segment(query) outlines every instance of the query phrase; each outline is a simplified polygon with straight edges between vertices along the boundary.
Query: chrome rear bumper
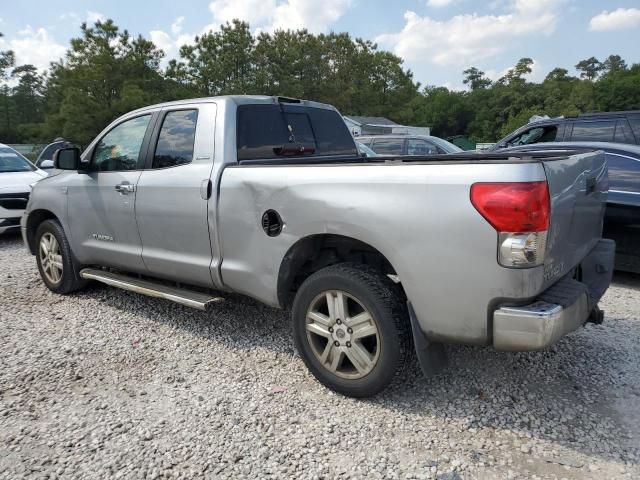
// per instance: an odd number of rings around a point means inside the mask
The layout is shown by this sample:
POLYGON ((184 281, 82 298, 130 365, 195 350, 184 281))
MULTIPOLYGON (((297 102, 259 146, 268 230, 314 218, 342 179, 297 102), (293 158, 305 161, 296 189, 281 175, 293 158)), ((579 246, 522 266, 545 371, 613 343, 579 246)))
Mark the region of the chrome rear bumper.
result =
POLYGON ((562 336, 580 327, 588 318, 590 311, 586 294, 584 294, 574 304, 567 308, 542 301, 538 301, 523 307, 503 307, 494 312, 494 347, 499 350, 524 351, 542 349, 554 343, 562 336))
POLYGON ((524 351, 542 349, 555 343, 559 338, 584 324, 611 282, 614 260, 615 242, 602 239, 581 264, 582 277, 580 281, 570 278, 564 278, 544 292, 531 304, 524 306, 503 306, 495 311, 493 317, 493 344, 497 350, 524 351))

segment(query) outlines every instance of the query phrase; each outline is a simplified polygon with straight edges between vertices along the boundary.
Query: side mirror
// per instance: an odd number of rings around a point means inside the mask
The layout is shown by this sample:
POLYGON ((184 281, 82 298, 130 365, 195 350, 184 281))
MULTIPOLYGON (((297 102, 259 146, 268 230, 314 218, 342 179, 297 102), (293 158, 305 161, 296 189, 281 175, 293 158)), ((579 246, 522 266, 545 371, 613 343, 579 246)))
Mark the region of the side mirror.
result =
POLYGON ((38 167, 41 169, 52 169, 54 168, 54 164, 53 160, 43 160, 38 167))
POLYGON ((80 150, 75 147, 65 148, 59 149, 54 153, 53 158, 53 162, 54 168, 65 170, 78 170, 80 166, 80 150))

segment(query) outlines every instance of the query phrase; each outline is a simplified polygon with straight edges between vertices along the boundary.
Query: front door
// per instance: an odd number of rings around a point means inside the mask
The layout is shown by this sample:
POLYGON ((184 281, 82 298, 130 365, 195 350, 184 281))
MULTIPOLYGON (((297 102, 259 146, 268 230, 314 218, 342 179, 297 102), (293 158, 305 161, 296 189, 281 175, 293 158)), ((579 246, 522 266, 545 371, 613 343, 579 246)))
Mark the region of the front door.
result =
POLYGON ((89 265, 95 264, 119 268, 129 271, 146 272, 142 257, 142 245, 135 217, 135 204, 137 184, 141 173, 149 137, 152 114, 146 114, 120 122, 101 138, 91 152, 88 173, 78 173, 67 188, 68 196, 68 216, 74 252, 80 263, 89 265))
POLYGON ((166 108, 161 111, 152 136, 144 170, 138 182, 136 201, 136 216, 143 247, 142 257, 147 268, 152 275, 176 281, 207 287, 213 286, 210 268, 212 257, 208 216, 208 202, 213 190, 210 180, 213 164, 216 104, 212 103, 199 103, 166 108))

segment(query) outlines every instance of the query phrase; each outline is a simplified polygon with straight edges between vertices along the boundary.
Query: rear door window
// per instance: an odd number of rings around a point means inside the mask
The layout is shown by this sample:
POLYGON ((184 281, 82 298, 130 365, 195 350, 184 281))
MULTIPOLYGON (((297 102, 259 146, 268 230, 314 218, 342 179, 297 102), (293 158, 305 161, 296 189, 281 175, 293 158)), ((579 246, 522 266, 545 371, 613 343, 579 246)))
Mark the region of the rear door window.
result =
POLYGON ((166 168, 191 163, 193 158, 194 145, 198 110, 189 110, 171 111, 166 114, 159 134, 156 148, 153 160, 152 168, 166 168))
POLYGON ((613 141, 615 128, 615 120, 601 120, 599 121, 578 121, 574 123, 571 139, 573 141, 584 141, 605 142, 609 142, 613 141))
POLYGON ((238 160, 278 159, 286 157, 307 157, 347 155, 358 156, 354 140, 340 115, 334 110, 301 106, 261 105, 243 105, 237 108, 237 154, 238 160))
POLYGON ((436 154, 440 153, 437 147, 429 142, 422 139, 407 139, 407 155, 429 155, 436 154))
POLYGON ((371 146, 372 150, 380 155, 404 155, 404 138, 375 138, 371 146))

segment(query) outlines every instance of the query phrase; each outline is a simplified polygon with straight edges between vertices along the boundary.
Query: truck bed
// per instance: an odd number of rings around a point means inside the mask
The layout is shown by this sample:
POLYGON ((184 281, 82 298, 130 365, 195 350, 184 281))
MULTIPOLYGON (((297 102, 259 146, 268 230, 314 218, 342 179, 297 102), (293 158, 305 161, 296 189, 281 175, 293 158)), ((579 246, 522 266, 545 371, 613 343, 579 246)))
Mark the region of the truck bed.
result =
POLYGON ((218 230, 222 252, 221 277, 225 285, 274 306, 281 305, 276 290, 281 260, 297 242, 312 235, 336 235, 357 239, 382 253, 397 273, 425 333, 438 341, 483 344, 491 343, 491 320, 494 310, 501 304, 520 304, 531 300, 571 271, 600 240, 607 177, 603 155, 583 150, 535 154, 471 153, 442 156, 311 159, 272 159, 266 162, 253 161, 225 167, 220 180, 218 230), (502 267, 496 260, 498 237, 495 229, 476 211, 470 201, 471 184, 486 182, 536 182, 549 181, 551 216, 547 255, 543 266, 522 269, 502 267), (259 220, 269 208, 278 212, 284 224, 281 236, 269 237, 263 233, 259 220), (595 179, 594 191, 585 196, 587 178, 595 179))
POLYGON ((469 152, 452 154, 409 156, 382 156, 372 157, 350 156, 330 156, 324 157, 320 156, 273 159, 264 159, 242 160, 237 163, 241 165, 301 165, 344 164, 379 164, 396 163, 419 164, 429 164, 490 163, 532 163, 565 159, 570 155, 592 152, 593 150, 580 148, 582 149, 568 149, 549 151, 542 150, 538 151, 516 152, 507 153, 501 152, 469 152))

